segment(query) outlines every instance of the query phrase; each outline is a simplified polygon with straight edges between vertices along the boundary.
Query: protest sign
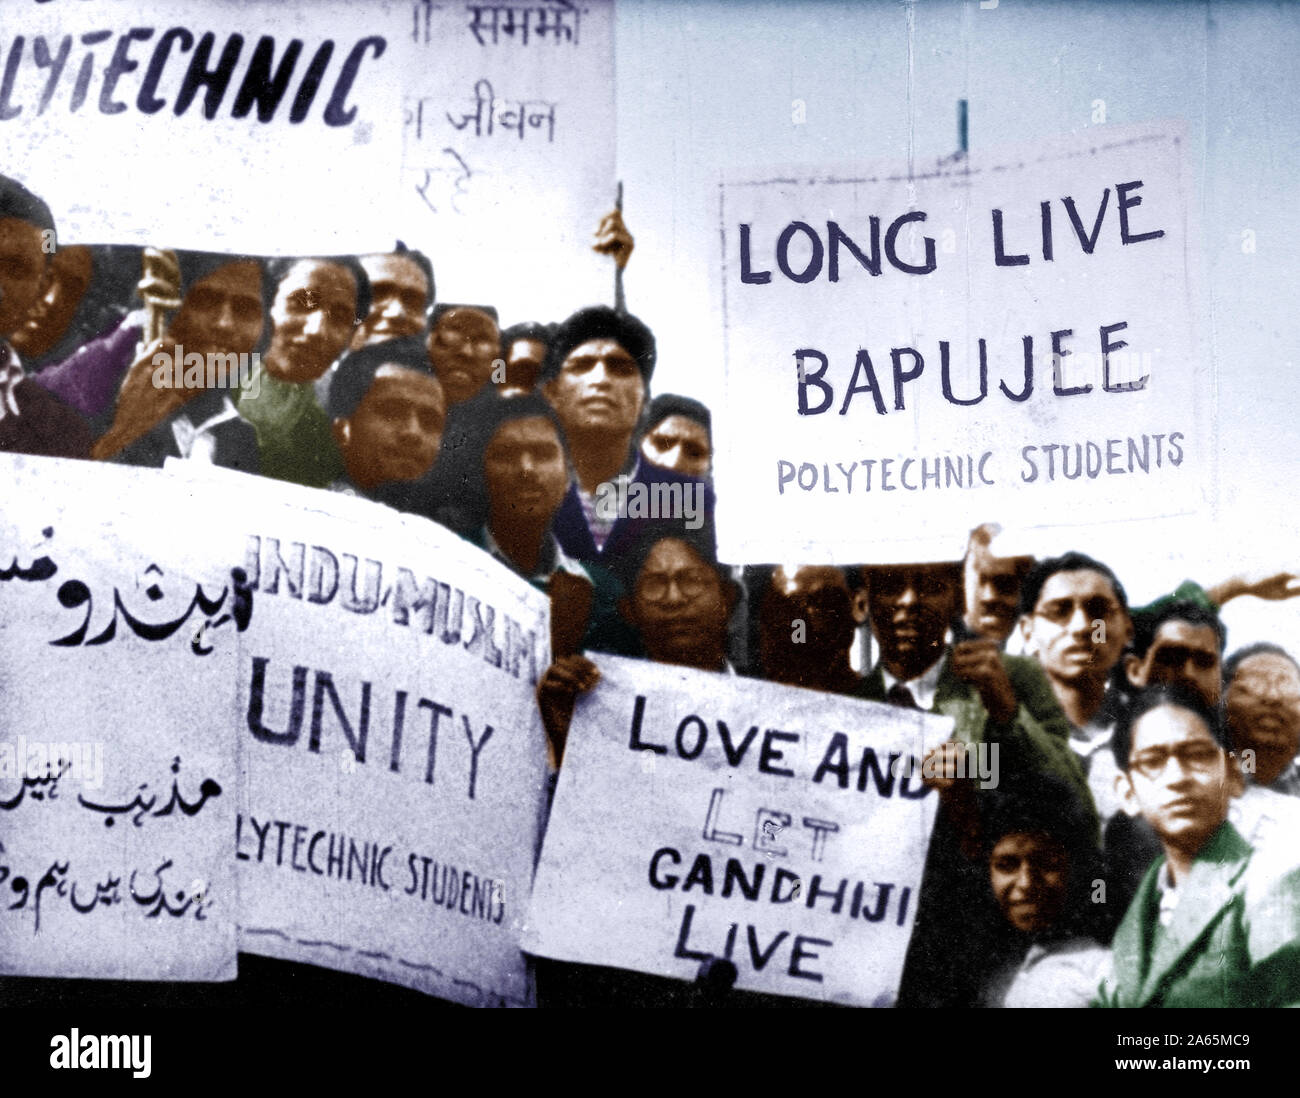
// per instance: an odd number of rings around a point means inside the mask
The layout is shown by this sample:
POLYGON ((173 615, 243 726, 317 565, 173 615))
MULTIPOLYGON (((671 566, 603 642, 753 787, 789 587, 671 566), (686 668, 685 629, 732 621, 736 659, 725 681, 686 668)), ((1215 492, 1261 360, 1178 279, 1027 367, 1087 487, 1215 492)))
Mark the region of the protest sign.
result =
POLYGON ((6 487, 0 531, 0 809, 0 877, 7 900, 0 911, 0 972, 27 975, 215 981, 235 979, 238 879, 231 850, 237 803, 236 670, 239 630, 248 624, 247 592, 211 548, 220 540, 211 515, 157 471, 0 454, 0 476, 6 487))
POLYGON ((509 321, 565 316, 577 306, 611 299, 611 265, 590 250, 597 222, 614 204, 613 4, 608 0, 538 0, 525 4, 435 3, 415 0, 412 32, 417 60, 405 85, 404 238, 436 255, 440 282, 455 287, 451 301, 493 303, 509 321))
POLYGON ((388 247, 397 234, 395 215, 400 184, 402 83, 409 68, 410 8, 394 0, 359 5, 335 0, 303 6, 264 0, 164 7, 143 1, 80 0, 76 3, 8 4, 0 47, 0 132, 12 173, 50 204, 62 242, 114 242, 266 254, 322 254, 388 247))
POLYGON ((666 665, 600 657, 601 682, 577 703, 536 879, 523 947, 542 956, 690 979, 708 955, 728 957, 738 968, 737 988, 858 1005, 885 1004, 894 998, 911 930, 937 797, 924 785, 919 767, 924 751, 948 738, 952 719, 804 690, 666 665))
POLYGON ((969 530, 993 514, 1006 526, 1047 527, 1193 513, 1206 505, 1214 440, 1207 399, 1213 381, 1196 333, 1197 233, 1189 226, 1193 187, 1178 126, 1114 127, 1001 155, 973 155, 926 170, 775 172, 722 182, 718 198, 727 371, 716 423, 720 556, 750 562, 802 559, 879 562, 953 558, 969 530))
POLYGON ((359 501, 213 470, 192 484, 201 495, 239 517, 240 553, 257 608, 240 654, 238 732, 243 745, 239 813, 234 830, 242 893, 241 950, 377 977, 471 1005, 527 1005, 533 996, 518 942, 538 839, 545 786, 545 747, 533 693, 549 652, 547 598, 478 550, 434 524, 359 501))

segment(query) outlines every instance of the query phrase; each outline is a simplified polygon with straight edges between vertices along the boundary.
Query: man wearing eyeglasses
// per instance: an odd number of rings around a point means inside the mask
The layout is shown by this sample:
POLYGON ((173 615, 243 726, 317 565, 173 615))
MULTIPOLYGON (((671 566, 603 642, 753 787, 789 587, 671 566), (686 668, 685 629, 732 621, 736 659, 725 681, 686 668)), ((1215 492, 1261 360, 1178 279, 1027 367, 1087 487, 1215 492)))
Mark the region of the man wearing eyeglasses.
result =
POLYGON ((1300 872, 1294 852, 1282 859, 1253 848, 1227 819, 1235 768, 1226 751, 1227 737, 1219 714, 1192 690, 1161 686, 1141 692, 1117 721, 1112 746, 1125 813, 1145 819, 1158 836, 1163 854, 1147 872, 1113 939, 1113 969, 1100 988, 1097 1005, 1128 1007, 1219 1007, 1296 1005, 1300 1000, 1300 872))
MULTIPOLYGON (((619 562, 619 575, 628 594, 619 604, 620 613, 635 627, 646 656, 652 661, 735 674, 727 658, 728 623, 740 592, 725 569, 716 562, 711 530, 692 531, 670 524, 646 533, 619 562)), ((596 666, 584 656, 572 655, 557 659, 538 682, 538 701, 557 766, 561 758, 576 696, 593 688, 600 679, 596 666)))

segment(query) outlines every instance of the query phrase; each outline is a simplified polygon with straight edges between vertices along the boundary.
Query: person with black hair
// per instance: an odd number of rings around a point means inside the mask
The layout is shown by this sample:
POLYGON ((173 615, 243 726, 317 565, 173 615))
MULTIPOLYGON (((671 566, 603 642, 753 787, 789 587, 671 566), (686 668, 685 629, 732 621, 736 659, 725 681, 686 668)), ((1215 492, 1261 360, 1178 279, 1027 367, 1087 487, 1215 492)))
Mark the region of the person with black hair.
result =
POLYGON ((369 310, 369 282, 361 265, 353 257, 280 259, 269 264, 268 277, 275 291, 270 310, 271 340, 257 370, 244 383, 237 397, 238 411, 256 430, 263 475, 312 487, 325 487, 344 474, 328 416, 318 402, 313 384, 346 349, 358 322, 369 310))
POLYGON ((489 391, 459 407, 456 423, 465 443, 446 458, 444 482, 458 484, 454 506, 463 534, 517 574, 550 595, 552 604, 552 653, 558 657, 589 648, 623 653, 635 651, 635 641, 616 609, 623 590, 614 575, 599 565, 575 561, 560 547, 552 531, 554 516, 568 488, 570 474, 563 430, 551 406, 536 393, 508 399, 489 391))
POLYGON ((981 949, 973 952, 976 967, 984 969, 975 1004, 991 1007, 1084 1007, 1090 1003, 1110 962, 1095 889, 1102 878, 1100 857, 1087 816, 1070 787, 1045 776, 1031 784, 990 791, 981 804, 981 835, 989 882, 988 908, 993 912, 976 921, 993 927, 981 949))
POLYGON ((638 318, 598 305, 575 312, 558 329, 549 344, 539 388, 555 408, 568 438, 574 478, 556 521, 555 533, 566 552, 580 560, 612 560, 634 543, 652 521, 681 516, 662 513, 661 500, 684 502, 687 492, 700 503, 696 515, 704 521, 712 514, 712 491, 702 482, 640 460, 633 444, 649 390, 656 354, 653 334, 638 318), (635 497, 655 501, 658 512, 640 515, 620 502, 635 497))
POLYGON ((1158 835, 1163 854, 1147 872, 1113 939, 1111 970, 1098 993, 1096 1005, 1126 1007, 1284 1006, 1300 1004, 1300 870, 1294 850, 1257 851, 1227 819, 1234 781, 1226 731, 1219 713, 1193 691, 1179 686, 1158 686, 1142 691, 1128 703, 1116 723, 1112 744, 1127 814, 1143 817, 1158 835))
POLYGON ((1226 640, 1226 630, 1217 612, 1204 604, 1188 600, 1161 601, 1155 609, 1133 612, 1133 639, 1122 662, 1128 687, 1139 689, 1158 684, 1182 684, 1199 693, 1208 706, 1219 704, 1222 685, 1221 662, 1226 640))
MULTIPOLYGON (((185 384, 158 384, 159 377, 170 378, 180 371, 180 357, 188 364, 195 356, 211 367, 214 355, 229 363, 248 356, 262 344, 270 289, 262 259, 205 253, 182 253, 179 257, 182 301, 164 336, 150 344, 126 371, 118 396, 112 424, 93 446, 93 458, 160 468, 168 457, 196 458, 249 473, 261 471, 255 430, 238 415, 228 389, 206 386, 212 371, 201 366, 192 385, 187 371, 185 384)), ((232 366, 227 377, 239 378, 238 371, 232 366)))
POLYGON ((94 263, 91 249, 83 244, 60 247, 50 259, 44 287, 40 295, 29 309, 20 327, 11 334, 10 341, 29 368, 38 368, 60 342, 71 325, 91 284, 94 274, 94 263))
POLYGON ((710 475, 712 463, 711 416, 708 408, 697 400, 675 394, 661 394, 651 401, 645 418, 640 447, 642 456, 654 464, 684 475, 703 479, 710 475))
POLYGON ((369 498, 401 510, 433 517, 437 501, 432 498, 431 479, 435 475, 446 418, 446 405, 440 384, 429 366, 423 340, 412 338, 373 344, 345 356, 338 365, 330 390, 328 412, 344 473, 330 488, 369 498))
POLYGON ((504 380, 498 388, 502 396, 514 396, 533 392, 536 388, 552 333, 550 326, 534 322, 523 322, 513 325, 501 332, 500 346, 505 368, 504 380))
MULTIPOLYGON (((730 674, 736 673, 727 657, 728 623, 739 593, 726 568, 717 562, 712 530, 708 526, 696 532, 670 520, 649 528, 617 563, 617 573, 626 593, 618 607, 624 619, 634 627, 646 657, 653 661, 730 674)), ((576 654, 556 659, 540 680, 536 691, 555 766, 560 763, 576 696, 593 688, 599 680, 598 670, 589 659, 576 654)))
POLYGON ((1225 715, 1234 750, 1245 759, 1245 752, 1250 751, 1253 772, 1245 774, 1251 783, 1281 794, 1300 798, 1300 768, 1295 761, 1300 749, 1300 665, 1285 649, 1275 644, 1262 642, 1247 646, 1233 653, 1223 665, 1225 715))
POLYGON ((17 333, 48 284, 51 254, 55 251, 55 226, 47 204, 16 181, 0 175, 0 451, 71 457, 88 457, 93 436, 82 415, 27 376, 22 359, 9 341, 17 333))
POLYGON ((956 1005, 961 1001, 942 957, 946 944, 961 937, 961 913, 982 894, 984 870, 978 864, 978 791, 973 780, 956 776, 958 761, 970 744, 986 744, 997 752, 998 781, 1034 782, 1040 776, 1054 776, 1071 788, 1095 824, 1091 799, 1080 763, 1068 746, 1069 726, 1040 668, 1030 660, 1004 654, 994 639, 961 639, 962 567, 959 561, 869 566, 865 572, 869 618, 881 654, 877 665, 863 681, 860 695, 870 700, 951 716, 955 723, 951 740, 932 749, 925 762, 937 773, 925 781, 938 791, 941 801, 930 844, 915 926, 900 985, 899 1005, 956 1005))
POLYGON ((491 380, 494 364, 500 358, 501 344, 496 310, 490 306, 444 304, 434 307, 427 346, 430 363, 443 388, 450 409, 462 404, 484 390, 491 380))
POLYGON ((432 266, 426 255, 399 242, 394 252, 364 255, 358 258, 371 287, 370 309, 353 335, 351 347, 354 351, 366 346, 391 340, 422 336, 426 327, 426 318, 435 301, 435 287, 432 266))
POLYGON ((755 642, 758 675, 770 681, 838 694, 861 695, 863 680, 852 667, 850 655, 858 627, 866 621, 866 592, 859 575, 834 566, 804 565, 781 565, 774 568, 752 567, 746 571, 747 587, 756 616, 755 642))

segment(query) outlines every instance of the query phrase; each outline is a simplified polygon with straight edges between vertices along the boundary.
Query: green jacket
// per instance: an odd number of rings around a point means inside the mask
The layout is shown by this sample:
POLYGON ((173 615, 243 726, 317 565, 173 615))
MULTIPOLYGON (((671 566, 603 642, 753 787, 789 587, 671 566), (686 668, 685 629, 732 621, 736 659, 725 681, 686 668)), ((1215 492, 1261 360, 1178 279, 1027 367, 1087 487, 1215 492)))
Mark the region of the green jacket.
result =
POLYGON ((1170 927, 1159 926, 1159 874, 1166 873, 1166 859, 1162 856, 1147 872, 1112 941, 1112 973, 1103 981, 1094 1005, 1116 1007, 1221 1007, 1297 1005, 1300 1001, 1300 867, 1274 868, 1225 820, 1197 856, 1186 879, 1178 886, 1179 898, 1170 927))
MULTIPOLYGON (((986 900, 989 884, 987 863, 969 862, 960 851, 959 836, 944 806, 940 804, 927 854, 916 918, 899 989, 899 1007, 965 1007, 977 1005, 982 971, 979 965, 954 965, 953 958, 962 949, 978 953, 988 945, 970 916, 986 900)), ((1037 662, 1003 654, 1002 660, 1019 704, 1015 717, 1007 725, 994 724, 974 687, 958 678, 951 670, 946 654, 938 677, 932 712, 954 717, 953 739, 963 743, 998 744, 998 786, 1043 773, 1053 774, 1077 791, 1081 807, 1092 817, 1094 833, 1097 828, 1094 806, 1080 762, 1069 744, 1070 726, 1037 662)), ((882 669, 878 666, 863 681, 858 694, 867 700, 887 702, 882 669)))
POLYGON ((286 383, 274 377, 262 366, 253 383, 240 391, 237 400, 238 411, 255 429, 261 457, 261 474, 310 487, 326 487, 345 473, 327 413, 318 405, 312 383, 286 383))
MULTIPOLYGON (((951 716, 955 719, 954 740, 965 743, 998 743, 1000 772, 1010 777, 1037 771, 1053 774, 1077 790, 1081 806, 1095 819, 1095 808, 1081 764, 1069 743, 1070 725, 1039 665, 1032 659, 1005 655, 1001 657, 1019 704, 1015 718, 1007 726, 993 723, 975 688, 958 678, 952 671, 946 654, 937 683, 933 712, 951 716)), ((863 681, 861 696, 872 701, 887 701, 882 670, 878 665, 863 681)))

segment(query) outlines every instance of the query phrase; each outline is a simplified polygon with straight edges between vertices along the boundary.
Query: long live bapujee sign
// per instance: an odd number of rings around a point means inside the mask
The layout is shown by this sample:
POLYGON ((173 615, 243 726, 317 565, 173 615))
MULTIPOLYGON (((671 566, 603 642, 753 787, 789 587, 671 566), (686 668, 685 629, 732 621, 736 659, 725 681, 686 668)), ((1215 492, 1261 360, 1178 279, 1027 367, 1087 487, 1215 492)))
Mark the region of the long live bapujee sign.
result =
POLYGON ((1212 377, 1196 335, 1198 239, 1190 227, 1186 140, 1175 125, 1099 130, 1014 153, 948 163, 931 172, 776 173, 722 183, 719 204, 726 353, 725 396, 718 409, 719 552, 723 559, 750 562, 808 559, 850 562, 951 558, 969 529, 993 515, 1007 525, 1037 527, 1193 513, 1204 505, 1213 440, 1207 409, 1212 377))

